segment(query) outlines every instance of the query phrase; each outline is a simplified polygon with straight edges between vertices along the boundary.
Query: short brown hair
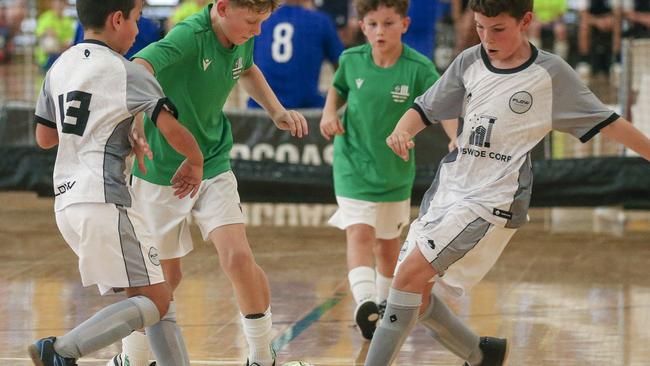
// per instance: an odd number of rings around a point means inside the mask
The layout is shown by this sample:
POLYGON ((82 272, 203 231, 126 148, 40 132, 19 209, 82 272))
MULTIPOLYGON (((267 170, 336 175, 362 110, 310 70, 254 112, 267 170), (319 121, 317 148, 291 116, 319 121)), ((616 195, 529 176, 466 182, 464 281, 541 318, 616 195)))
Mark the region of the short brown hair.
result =
POLYGON ((470 0, 468 6, 473 11, 484 15, 488 17, 495 17, 502 13, 506 13, 518 20, 521 20, 527 12, 532 12, 533 8, 533 0, 470 0))
POLYGON ((279 0, 228 0, 233 6, 246 8, 258 13, 272 12, 278 8, 279 4, 279 0))
POLYGON ((373 11, 377 10, 380 6, 384 6, 388 8, 394 8, 397 13, 402 17, 406 17, 409 5, 409 0, 355 0, 355 5, 359 19, 363 19, 367 13, 373 11))

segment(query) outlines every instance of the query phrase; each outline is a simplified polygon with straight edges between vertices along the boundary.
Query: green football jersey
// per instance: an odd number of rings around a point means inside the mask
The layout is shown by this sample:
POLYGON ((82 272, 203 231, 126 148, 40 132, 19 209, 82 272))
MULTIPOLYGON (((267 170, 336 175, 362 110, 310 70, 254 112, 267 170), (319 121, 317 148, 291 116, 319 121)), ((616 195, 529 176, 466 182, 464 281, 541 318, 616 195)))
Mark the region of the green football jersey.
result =
MULTIPOLYGON (((174 27, 165 38, 148 46, 136 54, 133 58, 141 58, 150 63, 165 94, 177 108, 179 115, 179 120, 194 136, 204 156, 204 179, 208 179, 230 169, 230 153, 233 143, 231 124, 223 112, 223 107, 230 93, 240 77, 241 73, 253 65, 253 39, 231 49, 225 48, 217 39, 211 25, 209 4, 204 10, 189 17, 174 27)), ((184 158, 169 145, 158 129, 154 127, 150 119, 145 118, 145 132, 154 157, 153 161, 146 160, 147 175, 134 166, 134 175, 153 183, 161 185, 171 185, 170 180, 184 158)))
POLYGON ((401 56, 395 64, 387 68, 378 67, 373 61, 370 44, 365 44, 345 51, 340 58, 339 66, 334 77, 334 87, 340 96, 348 102, 342 121, 346 133, 335 136, 333 169, 336 196, 344 197, 374 202, 388 202, 405 200, 410 197, 415 173, 414 154, 411 150, 409 162, 405 162, 388 147, 385 141, 401 117, 412 105, 415 98, 425 92, 439 77, 434 65, 429 59, 405 45, 401 56))

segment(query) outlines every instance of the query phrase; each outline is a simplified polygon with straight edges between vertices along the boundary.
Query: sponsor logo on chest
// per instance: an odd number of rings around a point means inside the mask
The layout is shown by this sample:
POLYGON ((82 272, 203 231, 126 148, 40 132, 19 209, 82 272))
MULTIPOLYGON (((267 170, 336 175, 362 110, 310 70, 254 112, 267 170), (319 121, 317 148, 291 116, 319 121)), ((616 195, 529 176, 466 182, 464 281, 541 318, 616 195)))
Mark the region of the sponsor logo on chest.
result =
POLYGON ((238 57, 235 61, 232 70, 232 77, 234 80, 238 80, 243 70, 243 61, 242 57, 238 57))
POLYGON ((402 85, 398 84, 393 87, 393 88, 391 92, 391 95, 394 102, 399 103, 404 103, 410 96, 409 90, 409 86, 407 85, 402 85))

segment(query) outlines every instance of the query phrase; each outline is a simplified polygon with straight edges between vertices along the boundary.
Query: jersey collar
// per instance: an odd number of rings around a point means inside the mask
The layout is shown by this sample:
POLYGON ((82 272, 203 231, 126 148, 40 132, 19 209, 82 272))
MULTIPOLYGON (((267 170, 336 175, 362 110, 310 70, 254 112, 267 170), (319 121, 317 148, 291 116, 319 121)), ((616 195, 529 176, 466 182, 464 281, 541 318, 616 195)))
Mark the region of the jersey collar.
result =
POLYGON ((521 65, 517 67, 513 68, 505 69, 497 68, 492 65, 486 52, 482 45, 480 45, 480 51, 482 59, 484 63, 488 70, 494 73, 501 74, 511 74, 516 73, 525 69, 529 66, 534 62, 538 55, 538 51, 536 47, 532 44, 530 44, 531 48, 531 55, 529 59, 521 65))

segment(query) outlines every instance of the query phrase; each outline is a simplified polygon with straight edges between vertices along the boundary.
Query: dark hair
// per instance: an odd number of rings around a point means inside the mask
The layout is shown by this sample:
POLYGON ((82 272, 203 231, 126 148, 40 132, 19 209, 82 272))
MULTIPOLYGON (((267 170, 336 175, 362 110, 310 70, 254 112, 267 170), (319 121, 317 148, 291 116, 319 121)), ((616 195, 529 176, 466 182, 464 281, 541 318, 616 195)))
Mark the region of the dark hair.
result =
POLYGON ((359 19, 363 19, 368 12, 375 11, 381 6, 389 8, 394 8, 397 13, 402 17, 406 17, 409 5, 409 0, 355 0, 355 4, 358 16, 359 19))
POLYGON ((103 0, 99 1, 95 0, 76 0, 76 8, 79 20, 85 29, 103 29, 107 18, 112 12, 122 11, 122 12, 127 20, 131 11, 135 6, 135 0, 103 0))
POLYGON ((521 20, 527 12, 532 12, 533 8, 533 0, 470 0, 468 6, 471 10, 489 17, 495 17, 502 13, 506 13, 518 20, 521 20))

